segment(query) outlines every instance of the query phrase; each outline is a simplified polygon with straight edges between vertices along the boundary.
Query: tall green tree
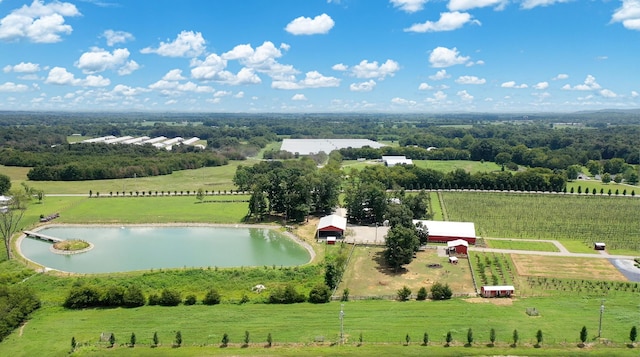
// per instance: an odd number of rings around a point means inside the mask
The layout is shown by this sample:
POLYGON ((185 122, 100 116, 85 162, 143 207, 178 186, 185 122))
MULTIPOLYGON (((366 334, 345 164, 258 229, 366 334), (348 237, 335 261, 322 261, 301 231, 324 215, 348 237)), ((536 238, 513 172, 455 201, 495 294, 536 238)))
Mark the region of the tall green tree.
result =
POLYGON ((415 229, 409 228, 402 226, 396 226, 388 230, 385 242, 386 248, 384 252, 384 257, 389 266, 396 272, 404 265, 411 263, 415 252, 419 246, 419 240, 417 235, 415 229))
POLYGON ((0 195, 3 195, 9 191, 11 187, 11 181, 8 175, 0 174, 0 195))
POLYGON ((536 334, 536 338, 537 344, 539 347, 543 340, 543 333, 541 329, 539 329, 536 334))
POLYGON ((490 330, 490 334, 489 338, 492 346, 493 344, 494 346, 496 339, 496 332, 494 328, 491 328, 490 330))
POLYGON ((18 231, 30 197, 20 190, 11 190, 9 193, 11 197, 5 210, 0 211, 0 238, 4 241, 6 256, 9 261, 12 257, 11 242, 12 236, 18 231))
POLYGON ((629 338, 632 344, 636 342, 638 334, 637 333, 637 329, 635 325, 633 325, 630 331, 629 338))
POLYGON ((467 332, 467 341, 468 345, 472 345, 474 340, 473 336, 473 332, 471 328, 469 328, 467 332))
POLYGON ((580 340, 583 345, 586 341, 588 336, 588 332, 586 326, 583 326, 580 332, 580 340))

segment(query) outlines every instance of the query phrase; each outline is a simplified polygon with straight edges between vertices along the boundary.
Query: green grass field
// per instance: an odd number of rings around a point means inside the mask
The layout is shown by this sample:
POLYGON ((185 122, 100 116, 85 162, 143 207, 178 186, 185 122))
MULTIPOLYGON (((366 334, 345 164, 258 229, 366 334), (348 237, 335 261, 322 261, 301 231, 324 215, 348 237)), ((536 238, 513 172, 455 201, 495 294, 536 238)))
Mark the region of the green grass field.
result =
POLYGON ((419 167, 432 169, 437 171, 450 172, 458 169, 462 169, 470 173, 483 172, 500 171, 502 167, 492 162, 485 162, 461 160, 413 160, 414 164, 419 167))
POLYGON ((640 187, 624 184, 618 184, 612 181, 612 182, 605 184, 600 181, 590 180, 589 181, 583 180, 578 181, 571 181, 567 182, 567 192, 571 192, 570 191, 572 187, 577 194, 579 186, 581 188, 582 194, 586 195, 585 193, 588 188, 589 192, 589 195, 591 195, 594 188, 596 189, 596 194, 600 195, 601 190, 603 190, 604 195, 608 195, 608 191, 611 190, 613 196, 616 190, 618 190, 621 196, 626 189, 626 195, 630 195, 633 190, 636 194, 640 194, 640 187))
POLYGON ((443 196, 450 221, 471 221, 475 223, 478 235, 486 237, 576 240, 589 245, 599 241, 605 242, 610 252, 621 252, 640 251, 640 231, 637 224, 640 207, 640 199, 624 197, 526 194, 453 192, 443 192, 443 196))
MULTIPOLYGON (((87 347, 81 347, 78 355, 134 355, 148 351, 165 354, 204 355, 221 353, 238 354, 262 354, 267 335, 271 333, 276 346, 289 345, 285 350, 297 354, 322 355, 314 346, 319 336, 323 336, 325 346, 338 341, 340 329, 339 313, 341 305, 337 303, 316 305, 304 303, 291 305, 270 305, 258 304, 205 306, 201 305, 170 307, 143 307, 131 309, 89 309, 76 311, 55 307, 40 308, 20 331, 13 334, 0 344, 0 354, 7 356, 64 356, 70 349, 71 336, 87 347), (138 345, 133 349, 118 347, 112 350, 97 342, 102 331, 114 333, 118 344, 127 343, 132 332, 137 335, 138 345), (175 331, 181 331, 185 351, 169 347, 174 339, 175 331), (224 350, 218 347, 224 332, 229 335, 231 345, 224 350), (158 333, 161 347, 154 349, 149 348, 154 331, 158 333), (246 330, 250 333, 250 347, 241 348, 246 330)), ((373 351, 365 347, 360 352, 356 346, 361 333, 364 346, 375 344, 376 355, 385 355, 385 350, 403 352, 413 349, 415 354, 446 355, 453 349, 457 351, 449 355, 534 354, 553 355, 554 349, 545 350, 550 346, 562 349, 564 355, 581 352, 577 346, 581 326, 588 328, 589 352, 599 351, 603 346, 594 340, 597 333, 600 298, 553 299, 530 298, 525 300, 515 300, 510 304, 495 304, 482 301, 457 299, 439 302, 429 301, 422 302, 354 301, 343 304, 346 346, 335 346, 331 349, 319 349, 330 355, 345 347, 344 355, 357 355, 373 351), (543 349, 533 349, 537 329, 544 331, 543 349), (490 328, 496 328, 497 348, 487 347, 490 328), (469 328, 473 329, 474 343, 472 347, 462 347, 466 342, 466 335, 469 328), (518 348, 510 348, 514 328, 518 330, 520 339, 518 348), (454 347, 444 348, 445 336, 448 331, 452 332, 454 347), (530 317, 524 311, 533 306, 541 313, 539 317, 530 317), (424 332, 429 333, 430 347, 419 346, 424 332), (408 333, 412 344, 399 351, 408 333)), ((603 320, 603 337, 611 343, 606 349, 610 355, 637 355, 637 351, 630 350, 623 345, 628 338, 630 327, 638 321, 637 300, 630 296, 609 298, 603 320)), ((270 352, 277 355, 278 348, 274 348, 270 352)))
POLYGON ((490 248, 520 250, 542 251, 551 252, 558 252, 559 250, 553 243, 547 242, 537 242, 518 240, 505 240, 489 239, 485 239, 485 241, 490 248))

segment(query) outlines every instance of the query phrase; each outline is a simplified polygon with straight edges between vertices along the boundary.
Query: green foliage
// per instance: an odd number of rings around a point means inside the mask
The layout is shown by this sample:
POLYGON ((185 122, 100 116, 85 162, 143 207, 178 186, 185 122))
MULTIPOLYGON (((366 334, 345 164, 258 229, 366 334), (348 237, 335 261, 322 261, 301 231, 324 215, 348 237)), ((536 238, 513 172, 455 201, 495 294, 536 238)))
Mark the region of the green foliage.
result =
POLYGON ((204 305, 215 305, 220 303, 221 301, 221 297, 219 293, 216 289, 212 288, 207 291, 207 292, 202 302, 203 302, 204 305))
POLYGON ((148 305, 151 306, 159 305, 160 296, 158 294, 154 293, 148 295, 148 305))
POLYGON ((448 331, 446 335, 445 342, 446 340, 446 344, 448 347, 453 340, 452 334, 451 331, 448 331))
POLYGON ((409 345, 411 340, 410 335, 407 333, 405 337, 406 345, 409 345))
POLYGON ((31 313, 40 307, 40 301, 36 295, 29 288, 19 285, 12 286, 0 285, 0 341, 1 341, 23 322, 28 318, 31 313))
POLYGON ((122 301, 124 307, 130 307, 128 308, 143 306, 145 303, 145 297, 142 291, 138 286, 134 285, 130 285, 125 289, 122 301))
POLYGON ((419 244, 419 239, 415 229, 402 226, 394 226, 388 232, 385 241, 386 248, 383 254, 386 261, 389 265, 396 272, 404 265, 409 264, 413 259, 414 255, 418 248, 419 244))
POLYGON ((418 291, 417 295, 416 300, 421 301, 426 300, 428 296, 428 293, 426 287, 421 287, 418 291))
POLYGON ((116 341, 115 334, 113 333, 111 333, 109 339, 110 348, 111 347, 113 347, 116 341))
POLYGON ((229 341, 229 337, 227 333, 224 333, 221 342, 221 346, 223 347, 227 347, 230 340, 229 341))
POLYGON ((347 288, 345 288, 341 297, 341 301, 349 301, 349 289, 347 288))
POLYGON ((267 336, 266 343, 267 341, 267 346, 270 347, 272 346, 272 342, 273 342, 271 333, 269 332, 267 336))
POLYGON ((588 336, 588 332, 586 326, 583 326, 581 330, 580 331, 580 340, 583 345, 586 341, 588 336))
POLYGON ((152 346, 154 346, 154 347, 159 345, 159 338, 157 332, 158 331, 154 332, 152 339, 152 346))
POLYGON ((304 302, 306 297, 302 294, 296 291, 295 287, 291 284, 287 284, 284 288, 280 287, 279 286, 272 290, 267 301, 272 304, 288 304, 304 302))
POLYGON ((249 344, 250 340, 250 334, 248 330, 245 330, 244 339, 244 344, 247 345, 249 344))
POLYGON ((448 284, 443 284, 439 282, 437 282, 432 285, 431 290, 431 295, 433 300, 446 300, 451 298, 452 294, 452 292, 448 284))
POLYGON ((424 332, 423 337, 423 346, 427 346, 429 342, 429 336, 427 332, 424 332))
POLYGON ((0 174, 0 195, 3 195, 9 191, 11 187, 11 180, 9 176, 2 174, 0 174))
POLYGON ((75 338, 74 335, 71 339, 71 352, 75 351, 75 350, 77 347, 77 343, 75 338))
POLYGON ((543 340, 543 333, 541 329, 539 329, 536 333, 536 339, 538 347, 542 342, 543 340))
POLYGON ((513 345, 516 346, 519 340, 519 336, 518 331, 517 329, 514 329, 512 335, 513 345))
POLYGON ((471 328, 469 328, 467 332, 467 341, 468 345, 472 345, 474 340, 473 336, 473 332, 471 328))
POLYGON ((182 345, 183 339, 182 341, 182 336, 181 331, 178 330, 175 335, 174 346, 180 347, 182 345))
POLYGON ((489 339, 492 345, 495 343, 496 339, 496 330, 493 328, 490 329, 490 334, 489 339))
POLYGON ((99 305, 106 307, 116 307, 124 305, 124 299, 125 289, 121 286, 116 285, 112 285, 105 288, 100 298, 99 305))
POLYGON ((634 324, 631 329, 629 335, 629 339, 633 345, 637 339, 637 337, 638 335, 636 326, 634 324))
POLYGON ((184 301, 184 304, 187 305, 192 305, 196 304, 197 300, 196 296, 194 294, 191 294, 187 295, 184 301))
POLYGON ((135 347, 137 341, 135 333, 132 332, 130 338, 130 343, 129 341, 130 347, 135 347))
POLYGON ((329 287, 323 284, 319 284, 310 290, 308 301, 311 303, 326 303, 330 301, 331 297, 331 291, 329 287))
POLYGON ((78 309, 92 307, 96 307, 101 306, 101 296, 100 291, 96 287, 88 285, 84 285, 76 286, 72 287, 68 295, 64 301, 63 306, 70 309, 78 309))
POLYGON ((162 306, 176 306, 180 304, 182 299, 181 300, 181 295, 180 291, 174 289, 166 288, 161 291, 160 297, 157 303, 162 306))
POLYGON ((405 301, 409 300, 410 297, 412 292, 411 291, 406 285, 397 291, 397 299, 400 301, 405 301))

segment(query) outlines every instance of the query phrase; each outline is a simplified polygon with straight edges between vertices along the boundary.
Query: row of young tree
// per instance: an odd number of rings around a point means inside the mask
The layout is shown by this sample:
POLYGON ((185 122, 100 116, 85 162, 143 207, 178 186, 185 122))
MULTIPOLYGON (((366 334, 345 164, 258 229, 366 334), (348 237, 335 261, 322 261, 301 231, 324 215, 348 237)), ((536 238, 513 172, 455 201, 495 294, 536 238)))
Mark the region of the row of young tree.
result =
POLYGON ((240 191, 247 191, 251 193, 247 217, 262 220, 265 216, 273 214, 282 216, 286 220, 301 222, 311 213, 317 213, 321 214, 330 212, 338 203, 341 181, 341 172, 338 163, 333 161, 319 169, 313 161, 307 158, 295 161, 264 161, 252 166, 238 166, 233 181, 240 191))

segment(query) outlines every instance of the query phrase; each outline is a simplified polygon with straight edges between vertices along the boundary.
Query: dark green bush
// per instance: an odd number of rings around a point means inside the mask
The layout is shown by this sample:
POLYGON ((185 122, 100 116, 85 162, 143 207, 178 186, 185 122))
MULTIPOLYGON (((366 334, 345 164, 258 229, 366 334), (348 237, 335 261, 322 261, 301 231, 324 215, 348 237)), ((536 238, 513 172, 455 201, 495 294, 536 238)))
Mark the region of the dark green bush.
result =
POLYGON ((221 297, 217 290, 213 288, 211 288, 206 294, 202 302, 206 305, 215 305, 220 303, 221 301, 221 297))
POLYGON ((331 290, 327 285, 323 284, 317 284, 310 292, 308 301, 312 303, 326 303, 330 301, 331 297, 331 290))

